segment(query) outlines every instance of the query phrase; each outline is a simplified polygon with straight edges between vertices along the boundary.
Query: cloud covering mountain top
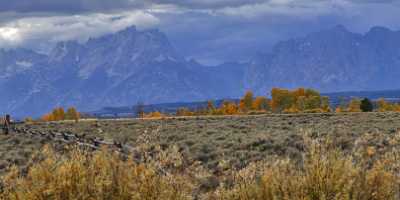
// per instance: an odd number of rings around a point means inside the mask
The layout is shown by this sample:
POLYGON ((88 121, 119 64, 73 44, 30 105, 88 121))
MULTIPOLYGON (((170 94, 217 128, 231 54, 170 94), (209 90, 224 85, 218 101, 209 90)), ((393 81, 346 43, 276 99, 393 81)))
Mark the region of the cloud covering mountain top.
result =
POLYGON ((173 43, 181 50, 185 57, 197 59, 204 62, 212 63, 230 60, 247 60, 257 51, 264 51, 280 40, 304 35, 308 33, 328 28, 337 24, 345 24, 351 31, 360 32, 365 32, 371 27, 377 25, 385 26, 394 29, 400 29, 396 19, 400 18, 399 7, 399 1, 391 0, 228 0, 56 0, 14 0, 14 1, 0 1, 0 47, 6 48, 21 47, 34 48, 48 50, 54 43, 65 40, 76 40, 83 41, 89 38, 116 32, 132 25, 136 25, 141 29, 158 28, 167 33, 173 43))

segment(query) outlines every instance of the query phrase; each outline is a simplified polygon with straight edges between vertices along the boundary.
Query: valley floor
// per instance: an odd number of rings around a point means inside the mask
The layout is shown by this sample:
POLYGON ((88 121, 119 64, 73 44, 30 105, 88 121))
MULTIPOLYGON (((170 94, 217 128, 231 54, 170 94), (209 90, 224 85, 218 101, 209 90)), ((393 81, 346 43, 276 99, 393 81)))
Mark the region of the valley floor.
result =
POLYGON ((391 141, 400 138, 400 113, 350 113, 348 114, 308 114, 214 117, 171 118, 156 120, 112 120, 84 121, 77 123, 46 123, 18 125, 15 127, 26 132, 7 135, 0 134, 0 171, 3 172, 10 165, 26 166, 33 153, 48 143, 60 150, 67 145, 61 141, 54 141, 46 135, 69 134, 74 134, 88 141, 104 141, 108 143, 121 143, 134 147, 145 143, 149 145, 159 145, 165 149, 176 145, 190 162, 199 161, 207 168, 213 170, 223 161, 233 168, 241 168, 252 162, 256 161, 273 159, 277 157, 289 157, 295 159, 301 158, 306 138, 321 139, 330 139, 334 145, 345 151, 351 151, 359 145, 367 145, 373 147, 379 154, 389 151, 393 148, 398 148, 398 144, 391 141))

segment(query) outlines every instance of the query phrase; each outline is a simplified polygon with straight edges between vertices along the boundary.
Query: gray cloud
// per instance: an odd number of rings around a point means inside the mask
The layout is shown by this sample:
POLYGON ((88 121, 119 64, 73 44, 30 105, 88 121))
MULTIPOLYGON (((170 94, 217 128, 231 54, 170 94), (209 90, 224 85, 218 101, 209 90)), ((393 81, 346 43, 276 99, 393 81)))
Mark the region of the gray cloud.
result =
MULTIPOLYGON (((212 9, 231 8, 243 6, 270 3, 292 3, 295 1, 289 0, 16 0, 12 1, 0 1, 0 11, 5 12, 21 12, 19 13, 34 12, 76 13, 89 12, 106 12, 114 10, 129 9, 140 9, 153 6, 162 5, 170 5, 183 8, 188 8, 197 10, 202 9, 212 9)), ((316 2, 322 0, 295 0, 298 1, 303 1, 316 2)))
POLYGON ((19 12, 21 13, 36 12, 67 13, 102 12, 108 12, 117 10, 136 9, 141 9, 151 7, 155 5, 171 5, 179 7, 199 10, 200 9, 212 9, 235 8, 245 6, 263 5, 263 4, 295 6, 298 5, 311 5, 317 3, 335 3, 344 2, 361 4, 372 3, 394 3, 399 2, 396 0, 15 0, 11 1, 0 1, 0 12, 19 12))
POLYGON ((146 1, 138 0, 15 0, 11 1, 0 1, 0 11, 5 12, 5 11, 18 12, 37 12, 70 13, 92 12, 103 11, 108 11, 116 9, 139 8, 144 7, 146 1))
POLYGON ((265 52, 270 50, 273 45, 282 40, 294 37, 298 37, 312 32, 330 28, 338 24, 342 24, 352 31, 359 32, 366 32, 373 26, 377 25, 386 26, 396 30, 400 28, 396 19, 400 18, 397 2, 387 1, 377 3, 373 1, 356 1, 336 0, 332 1, 324 0, 272 0, 261 3, 243 4, 235 7, 229 6, 212 10, 203 8, 180 14, 167 13, 160 17, 163 21, 160 27, 168 33, 174 44, 188 56, 212 63, 224 60, 246 60, 260 51, 265 52), (209 12, 195 12, 200 10, 209 10, 209 12))
POLYGON ((245 5, 250 5, 263 3, 271 1, 272 0, 149 0, 152 2, 156 4, 166 4, 175 5, 181 7, 196 9, 217 9, 229 7, 237 7, 245 5))
POLYGON ((97 37, 105 34, 112 33, 133 25, 143 29, 155 26, 159 23, 159 20, 151 14, 141 11, 130 11, 128 12, 121 12, 117 14, 108 14, 96 13, 84 15, 45 16, 33 17, 25 17, 5 23, 0 27, 0 46, 5 47, 13 47, 22 46, 26 47, 37 46, 38 43, 45 47, 60 41, 75 40, 84 41, 91 37, 97 37))
POLYGON ((8 2, 0 1, 0 47, 13 47, 20 46, 27 47, 48 46, 55 42, 63 40, 78 40, 83 41, 89 37, 94 37, 120 30, 128 26, 136 25, 143 29, 156 27, 167 33, 172 42, 182 54, 208 62, 218 62, 226 60, 246 60, 259 51, 268 51, 276 42, 341 24, 356 32, 365 32, 373 25, 380 25, 395 29, 400 28, 396 19, 400 18, 399 7, 400 1, 396 0, 16 0, 8 2))

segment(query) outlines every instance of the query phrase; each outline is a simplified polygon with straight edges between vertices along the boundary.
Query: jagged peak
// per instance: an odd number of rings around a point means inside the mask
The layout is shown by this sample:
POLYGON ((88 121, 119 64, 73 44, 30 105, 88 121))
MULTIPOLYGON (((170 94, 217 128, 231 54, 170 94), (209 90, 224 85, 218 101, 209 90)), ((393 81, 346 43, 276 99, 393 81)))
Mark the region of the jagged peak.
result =
POLYGON ((165 34, 161 31, 160 30, 155 28, 151 29, 139 30, 135 27, 137 26, 130 26, 126 28, 113 34, 108 34, 111 35, 125 35, 138 34, 136 33, 143 34, 149 34, 167 38, 165 34))
POLYGON ((72 40, 68 40, 70 41, 64 41, 58 42, 50 52, 49 56, 49 60, 52 61, 58 60, 59 61, 65 57, 66 56, 72 53, 72 54, 76 54, 82 46, 79 42, 72 40))
POLYGON ((325 29, 320 31, 309 34, 308 35, 308 36, 323 35, 328 35, 326 34, 333 35, 331 34, 339 36, 348 35, 355 35, 357 34, 350 31, 343 25, 339 25, 341 24, 334 26, 333 27, 329 29, 325 29))
POLYGON ((102 35, 95 37, 89 37, 87 41, 86 40, 86 44, 89 44, 93 42, 97 42, 99 40, 107 40, 112 38, 116 36, 117 35, 121 35, 130 36, 134 35, 138 32, 136 26, 132 25, 125 28, 116 32, 112 32, 102 35))
POLYGON ((136 26, 130 26, 123 29, 114 33, 111 33, 107 34, 97 37, 93 37, 89 38, 86 44, 89 44, 93 42, 97 42, 98 40, 102 40, 106 41, 117 37, 120 38, 133 38, 139 35, 150 35, 153 37, 160 38, 160 39, 165 41, 168 40, 167 36, 162 32, 158 29, 151 29, 141 30, 141 31, 136 28, 136 26))
POLYGON ((366 34, 366 36, 371 35, 378 35, 392 33, 394 32, 388 28, 381 26, 375 26, 371 28, 366 34))
POLYGON ((81 47, 81 43, 80 45, 77 41, 70 40, 68 41, 62 41, 57 43, 52 50, 50 54, 59 54, 61 52, 65 52, 71 50, 77 49, 77 48, 81 47))

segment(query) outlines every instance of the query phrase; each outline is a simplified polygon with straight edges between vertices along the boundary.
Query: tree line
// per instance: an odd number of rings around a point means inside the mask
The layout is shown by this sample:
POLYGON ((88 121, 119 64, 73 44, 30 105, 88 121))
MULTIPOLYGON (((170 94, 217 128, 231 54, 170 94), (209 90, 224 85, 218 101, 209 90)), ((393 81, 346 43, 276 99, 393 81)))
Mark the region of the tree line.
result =
MULTIPOLYGON (((249 115, 273 113, 330 113, 334 112, 338 113, 353 112, 400 112, 400 104, 388 102, 382 98, 376 101, 372 101, 367 98, 362 99, 356 98, 348 100, 341 100, 340 104, 334 108, 331 105, 329 97, 321 95, 319 91, 305 88, 300 88, 292 90, 277 88, 272 88, 270 97, 264 96, 255 96, 252 91, 247 91, 239 101, 226 100, 217 105, 212 101, 208 101, 206 106, 195 109, 191 109, 184 107, 178 108, 174 114, 163 113, 159 111, 145 113, 142 105, 138 105, 136 113, 139 118, 161 118, 171 116, 191 116, 222 115, 249 115)), ((73 107, 68 108, 66 112, 62 107, 57 107, 51 112, 41 117, 40 121, 51 121, 72 120, 79 121, 81 114, 73 107)), ((26 121, 34 121, 30 118, 27 118, 26 121)))
MULTIPOLYGON (((242 98, 238 101, 225 100, 218 106, 215 105, 213 101, 208 101, 206 107, 195 109, 190 109, 185 107, 179 108, 173 116, 191 116, 214 115, 241 115, 275 113, 284 113, 288 114, 293 113, 330 113, 335 112, 339 113, 350 112, 400 112, 400 104, 387 102, 383 98, 376 101, 372 101, 367 98, 361 99, 355 98, 345 101, 344 99, 337 107, 333 108, 331 105, 329 97, 321 95, 319 91, 305 88, 300 88, 292 90, 277 88, 272 88, 270 98, 263 96, 254 96, 253 91, 247 91, 242 98)), ((143 113, 137 116, 143 118, 159 118, 169 116, 169 114, 164 113, 158 112, 143 113)))
POLYGON ((64 110, 64 108, 60 107, 53 109, 52 112, 46 114, 41 117, 41 121, 49 122, 52 121, 58 121, 69 120, 73 120, 77 122, 81 118, 81 114, 79 113, 75 107, 71 107, 67 109, 67 111, 64 110))

